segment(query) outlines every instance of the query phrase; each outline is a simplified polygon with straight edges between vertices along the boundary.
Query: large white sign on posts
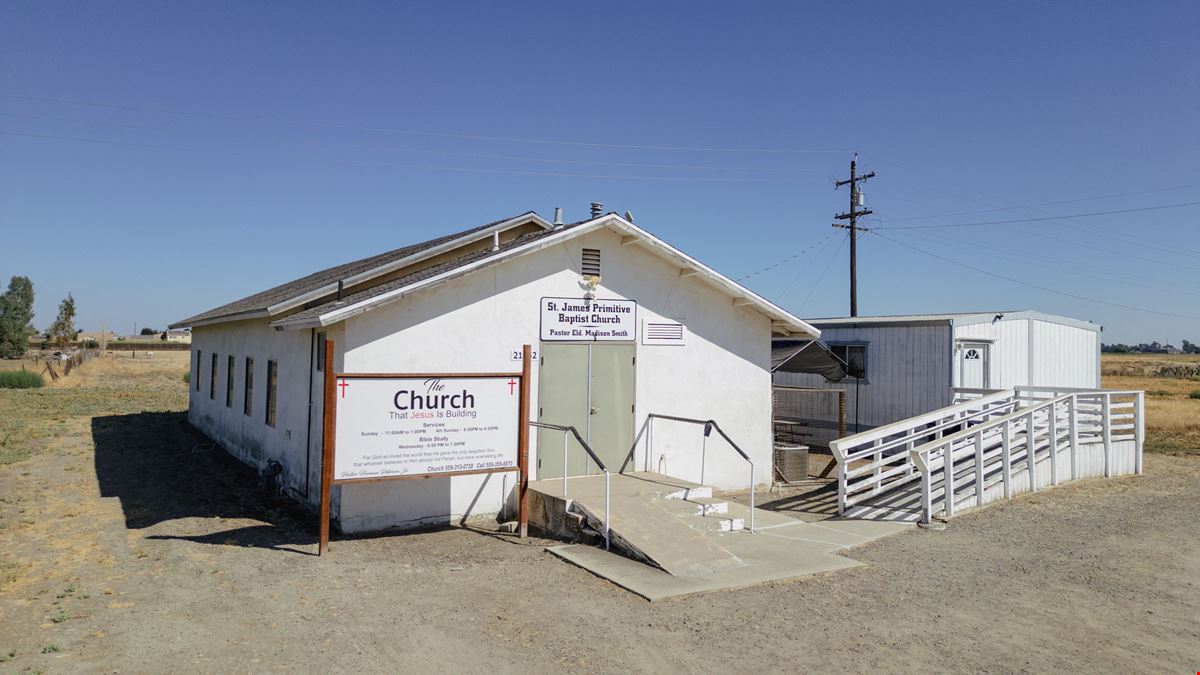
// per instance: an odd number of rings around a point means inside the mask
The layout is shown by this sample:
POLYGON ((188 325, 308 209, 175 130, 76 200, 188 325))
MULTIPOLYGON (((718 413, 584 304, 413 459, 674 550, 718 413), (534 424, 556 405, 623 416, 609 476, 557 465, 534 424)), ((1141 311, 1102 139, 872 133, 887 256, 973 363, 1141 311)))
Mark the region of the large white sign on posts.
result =
POLYGON ((532 353, 530 344, 521 346, 521 373, 395 374, 339 373, 334 371, 335 358, 334 341, 326 339, 323 364, 321 485, 319 515, 318 555, 324 555, 329 549, 332 487, 360 482, 517 471, 518 536, 526 537, 530 502, 528 497, 529 389, 532 353))
POLYGON ((373 377, 338 375, 336 385, 336 424, 333 481, 346 481, 458 473, 476 473, 517 469, 520 391, 520 377, 457 377, 453 376, 373 377))
POLYGON ((637 331, 636 315, 637 307, 636 301, 616 299, 588 299, 547 297, 540 300, 541 306, 540 336, 542 341, 631 341, 636 339, 637 331))

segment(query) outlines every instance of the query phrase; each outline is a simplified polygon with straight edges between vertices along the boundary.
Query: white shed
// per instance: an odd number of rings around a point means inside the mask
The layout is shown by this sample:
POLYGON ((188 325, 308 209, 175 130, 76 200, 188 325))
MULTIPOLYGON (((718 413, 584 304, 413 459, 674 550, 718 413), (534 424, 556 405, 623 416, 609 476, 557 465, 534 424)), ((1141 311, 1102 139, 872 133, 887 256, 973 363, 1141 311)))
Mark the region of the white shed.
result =
MULTIPOLYGON (((861 378, 849 377, 834 384, 817 375, 775 373, 775 384, 846 391, 846 419, 850 434, 951 405, 963 390, 1000 389, 1029 385, 1093 388, 1100 387, 1100 325, 1091 322, 1030 311, 1002 311, 973 313, 816 319, 809 322, 821 330, 823 341, 854 370, 860 368, 861 378)), ((785 416, 808 420, 811 441, 823 444, 836 437, 836 418, 831 417, 828 404, 819 397, 791 396, 785 416)))
MULTIPOLYGON (((570 224, 552 223, 532 212, 320 271, 178 322, 192 329, 193 371, 188 420, 242 461, 269 473, 282 488, 302 501, 317 502, 321 486, 322 348, 325 337, 334 340, 334 369, 343 373, 499 373, 521 371, 521 345, 533 345, 531 420, 578 427, 607 463, 617 467, 630 458, 636 466, 726 489, 750 487, 746 461, 713 439, 707 444, 707 472, 702 471, 702 428, 655 424, 652 451, 631 444, 650 413, 714 420, 753 458, 757 483, 771 480, 771 336, 819 337, 816 329, 613 213, 570 224), (583 337, 569 325, 578 309, 621 314, 604 336, 583 337)), ((495 514, 511 503, 516 474, 502 473, 339 485, 333 489, 332 517, 344 533, 447 523, 469 515, 495 514)), ((587 469, 579 454, 563 467, 561 434, 538 440, 536 431, 529 446, 532 479, 576 474, 587 469)))

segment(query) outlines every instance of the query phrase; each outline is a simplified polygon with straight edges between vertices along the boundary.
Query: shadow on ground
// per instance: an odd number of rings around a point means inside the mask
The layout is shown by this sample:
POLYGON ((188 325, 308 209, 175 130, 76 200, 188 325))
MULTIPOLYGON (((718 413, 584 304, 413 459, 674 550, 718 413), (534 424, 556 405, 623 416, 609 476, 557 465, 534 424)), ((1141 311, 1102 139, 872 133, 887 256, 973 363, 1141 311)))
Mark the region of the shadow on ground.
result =
POLYGON ((316 544, 314 516, 301 510, 292 500, 272 497, 263 488, 256 472, 219 449, 201 450, 210 441, 187 423, 184 412, 146 412, 134 414, 95 417, 92 421, 96 473, 102 497, 115 497, 120 501, 127 529, 142 529, 180 518, 253 519, 259 524, 215 531, 204 535, 154 534, 149 539, 178 539, 207 544, 245 546, 310 553, 296 547, 316 544))
POLYGON ((772 499, 768 496, 763 502, 756 504, 758 508, 785 513, 817 515, 827 517, 837 516, 838 510, 837 487, 836 482, 818 482, 817 484, 785 488, 785 494, 772 499))

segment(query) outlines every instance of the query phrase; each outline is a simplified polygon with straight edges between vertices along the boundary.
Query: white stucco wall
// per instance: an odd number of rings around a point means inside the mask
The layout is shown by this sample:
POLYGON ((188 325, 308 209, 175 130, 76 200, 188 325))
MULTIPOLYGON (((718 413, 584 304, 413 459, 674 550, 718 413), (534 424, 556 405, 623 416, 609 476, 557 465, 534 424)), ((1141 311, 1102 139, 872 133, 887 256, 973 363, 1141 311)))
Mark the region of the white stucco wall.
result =
MULTIPOLYGON (((584 247, 601 249, 603 282, 596 297, 637 300, 639 333, 642 320, 664 318, 684 322, 689 333, 686 347, 636 345, 636 423, 639 428, 648 412, 715 420, 755 459, 757 483, 769 481, 771 456, 770 405, 770 320, 752 309, 734 307, 732 298, 695 277, 681 278, 678 268, 636 245, 622 246, 620 235, 602 229, 503 264, 492 266, 344 321, 345 370, 349 372, 519 372, 521 363, 510 360, 510 352, 526 344, 539 345, 539 300, 546 296, 579 297, 580 251, 584 247)), ((336 513, 343 531, 351 532, 451 522, 467 515, 497 514, 512 495, 515 473, 396 481, 340 486, 340 508, 336 513)), ((671 423, 656 423, 650 467, 675 476, 698 481, 702 428, 671 423)), ((729 490, 750 485, 749 466, 714 435, 708 444, 706 482, 729 490)), ((638 448, 635 466, 645 469, 647 457, 645 445, 638 448)), ((536 438, 530 439, 531 466, 536 466, 536 438)), ((536 417, 536 384, 531 409, 536 417)))
POLYGON ((308 453, 310 350, 312 346, 311 331, 280 332, 269 327, 266 320, 236 322, 196 328, 192 332, 191 375, 188 420, 240 460, 258 469, 264 468, 272 459, 284 466, 279 481, 294 490, 293 495, 315 503, 319 497, 320 463, 320 390, 315 390, 316 438, 311 440, 312 453, 308 453), (273 428, 265 424, 268 360, 278 361, 277 381, 276 422, 273 428), (244 415, 245 357, 253 358, 253 407, 251 416, 244 415), (233 405, 226 407, 227 358, 230 354, 235 357, 233 405), (210 367, 212 353, 219 355, 216 395, 210 399, 210 367), (196 372, 196 350, 202 351, 202 367, 196 372))

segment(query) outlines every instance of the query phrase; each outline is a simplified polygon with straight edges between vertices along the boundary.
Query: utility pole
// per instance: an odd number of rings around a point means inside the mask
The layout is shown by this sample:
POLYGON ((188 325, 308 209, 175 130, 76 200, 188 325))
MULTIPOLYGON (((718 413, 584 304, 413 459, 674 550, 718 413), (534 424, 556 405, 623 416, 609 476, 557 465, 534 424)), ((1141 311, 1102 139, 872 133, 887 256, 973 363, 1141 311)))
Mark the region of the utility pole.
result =
POLYGON ((850 163, 850 176, 849 180, 835 181, 835 189, 844 185, 850 185, 850 208, 848 212, 835 216, 835 220, 848 220, 849 224, 834 223, 833 227, 849 229, 850 243, 850 317, 858 316, 857 297, 857 231, 867 231, 867 228, 858 227, 856 223, 858 217, 872 214, 873 210, 856 210, 862 206, 861 193, 858 184, 876 176, 874 170, 858 177, 856 164, 857 152, 850 163))

